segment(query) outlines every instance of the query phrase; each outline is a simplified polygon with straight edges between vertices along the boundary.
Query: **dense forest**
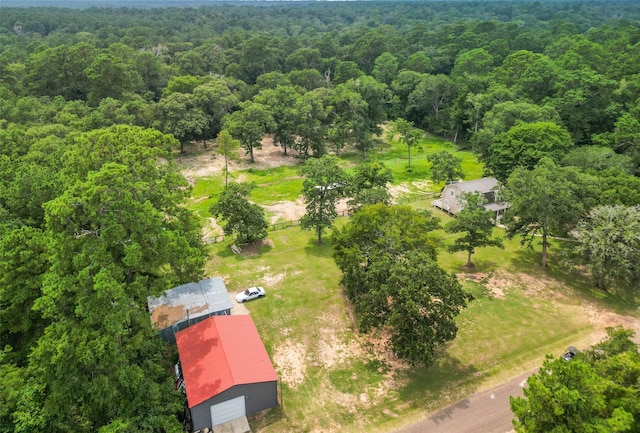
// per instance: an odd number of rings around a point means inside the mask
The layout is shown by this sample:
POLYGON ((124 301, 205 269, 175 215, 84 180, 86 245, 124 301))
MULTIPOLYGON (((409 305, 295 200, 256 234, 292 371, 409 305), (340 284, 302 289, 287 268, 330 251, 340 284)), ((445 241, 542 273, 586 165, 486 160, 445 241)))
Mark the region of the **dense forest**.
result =
MULTIPOLYGON (((590 260, 599 288, 638 281, 638 257, 615 252, 595 257, 600 246, 585 243, 608 220, 635 221, 640 203, 640 5, 635 1, 278 3, 267 5, 222 5, 191 8, 0 8, 0 356, 0 432, 180 432, 181 403, 166 372, 172 355, 154 335, 146 309, 146 296, 201 277, 205 255, 197 219, 181 205, 189 194, 188 185, 175 168, 172 157, 194 141, 206 147, 223 132, 238 140, 250 159, 266 133, 283 149, 305 160, 356 148, 365 160, 386 122, 400 120, 476 152, 489 173, 508 185, 516 174, 511 191, 518 222, 536 224, 541 211, 526 208, 544 194, 544 178, 566 187, 554 219, 540 223, 552 234, 582 233, 581 254, 590 260)), ((528 230, 514 223, 514 233, 528 230)))

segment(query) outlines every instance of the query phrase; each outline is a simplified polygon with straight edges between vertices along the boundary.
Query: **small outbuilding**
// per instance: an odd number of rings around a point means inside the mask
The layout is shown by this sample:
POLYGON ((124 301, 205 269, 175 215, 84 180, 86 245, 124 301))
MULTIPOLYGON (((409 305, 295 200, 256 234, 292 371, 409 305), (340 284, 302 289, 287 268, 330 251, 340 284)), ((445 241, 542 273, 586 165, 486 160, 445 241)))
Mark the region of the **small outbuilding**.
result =
POLYGON ((274 407, 278 405, 277 375, 250 315, 233 315, 231 316, 213 316, 177 333, 176 338, 180 362, 181 374, 194 431, 211 429, 215 426, 274 407))
POLYGON ((463 209, 466 203, 461 196, 466 193, 479 193, 483 194, 485 198, 484 208, 494 214, 494 221, 498 222, 501 216, 510 205, 500 199, 499 190, 499 184, 497 179, 492 177, 487 177, 468 181, 452 182, 444 187, 440 198, 432 202, 433 206, 439 208, 452 215, 455 215, 463 209))
POLYGON ((189 283, 167 290, 160 298, 148 297, 148 307, 151 314, 151 319, 158 330, 162 338, 171 343, 175 343, 175 334, 180 331, 211 316, 230 315, 233 303, 221 277, 206 278, 196 283, 189 283))

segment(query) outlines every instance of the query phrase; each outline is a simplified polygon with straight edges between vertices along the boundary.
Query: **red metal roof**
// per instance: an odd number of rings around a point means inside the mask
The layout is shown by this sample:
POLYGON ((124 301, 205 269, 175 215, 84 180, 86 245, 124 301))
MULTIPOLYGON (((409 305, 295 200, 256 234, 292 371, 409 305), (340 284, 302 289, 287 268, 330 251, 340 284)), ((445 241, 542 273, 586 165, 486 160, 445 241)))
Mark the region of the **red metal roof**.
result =
POLYGON ((272 381, 276 381, 278 378, 254 323, 250 315, 233 315, 229 316, 213 316, 177 333, 176 338, 189 407, 191 408, 235 385, 272 381))

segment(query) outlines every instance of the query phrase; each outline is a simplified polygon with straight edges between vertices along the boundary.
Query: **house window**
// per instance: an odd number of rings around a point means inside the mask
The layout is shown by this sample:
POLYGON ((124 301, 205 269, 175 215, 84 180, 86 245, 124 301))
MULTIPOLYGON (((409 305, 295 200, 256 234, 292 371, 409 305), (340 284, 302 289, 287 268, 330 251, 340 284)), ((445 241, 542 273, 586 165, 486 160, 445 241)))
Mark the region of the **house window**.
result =
POLYGON ((450 200, 446 199, 444 201, 445 208, 446 206, 448 209, 449 205, 449 201, 450 200))
POLYGON ((451 197, 454 197, 455 195, 455 191, 452 190, 450 193, 451 197))

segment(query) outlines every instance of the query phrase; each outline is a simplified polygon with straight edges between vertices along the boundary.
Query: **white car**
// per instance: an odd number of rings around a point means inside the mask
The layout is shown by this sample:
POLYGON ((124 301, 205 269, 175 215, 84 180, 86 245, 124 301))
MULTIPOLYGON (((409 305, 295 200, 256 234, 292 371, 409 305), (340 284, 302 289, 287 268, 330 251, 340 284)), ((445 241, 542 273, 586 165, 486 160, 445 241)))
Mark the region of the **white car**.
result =
POLYGON ((251 287, 242 292, 237 294, 235 298, 238 303, 242 303, 253 299, 266 296, 266 293, 263 287, 251 287))

